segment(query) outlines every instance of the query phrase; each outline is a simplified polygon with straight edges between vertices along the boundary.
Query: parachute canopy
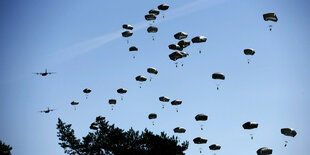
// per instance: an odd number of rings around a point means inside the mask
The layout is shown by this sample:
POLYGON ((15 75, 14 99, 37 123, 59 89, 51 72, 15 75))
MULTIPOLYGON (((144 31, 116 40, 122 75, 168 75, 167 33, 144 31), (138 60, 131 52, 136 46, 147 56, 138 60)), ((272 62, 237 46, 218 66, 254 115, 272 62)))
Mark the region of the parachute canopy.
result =
POLYGON ((166 4, 162 4, 157 7, 159 10, 163 10, 164 11, 168 9, 169 7, 170 6, 166 4))
POLYGON ((122 94, 126 93, 128 91, 124 88, 121 88, 117 90, 117 93, 122 94))
POLYGON ((156 9, 152 9, 149 11, 149 15, 150 14, 158 15, 160 12, 160 11, 156 9))
POLYGON ((156 119, 157 118, 157 114, 153 113, 152 113, 148 115, 148 118, 151 119, 156 119))
POLYGON ((193 142, 196 144, 203 144, 207 143, 207 139, 200 137, 195 137, 197 138, 193 139, 193 142))
POLYGON ((190 45, 190 41, 188 40, 182 40, 178 42, 178 44, 181 48, 185 48, 189 46, 190 45))
POLYGON ((195 120, 198 121, 206 121, 208 118, 208 116, 204 114, 199 114, 195 116, 195 120))
POLYGON ((170 54, 169 57, 171 60, 175 61, 183 57, 183 55, 179 52, 174 52, 170 54))
POLYGON ((121 26, 124 27, 122 28, 129 30, 133 30, 133 26, 128 24, 125 24, 121 26))
POLYGON ((148 14, 144 16, 146 17, 145 18, 147 21, 156 20, 156 16, 153 14, 148 14))
POLYGON ((207 38, 204 36, 197 36, 191 39, 193 40, 190 40, 194 43, 199 43, 206 42, 207 38))
POLYGON ((147 28, 147 32, 150 33, 156 33, 158 30, 158 28, 154 26, 150 26, 147 28))
POLYGON ((255 50, 250 48, 248 49, 244 49, 244 54, 247 55, 254 55, 255 54, 255 50))
POLYGON ((265 155, 272 154, 272 149, 267 147, 263 147, 257 150, 257 155, 265 155))
POLYGON ((175 50, 182 51, 183 50, 180 45, 176 44, 171 44, 168 46, 170 50, 175 50))
POLYGON ((265 21, 270 21, 277 22, 278 20, 278 19, 275 13, 265 13, 267 14, 263 14, 263 17, 265 21))
POLYGON ((221 146, 217 144, 213 144, 209 146, 209 149, 212 150, 220 150, 221 148, 221 146))
POLYGON ((187 38, 188 34, 184 32, 179 32, 175 34, 174 37, 176 39, 181 40, 187 38))
POLYGON ((158 74, 158 71, 154 68, 150 67, 152 68, 148 68, 147 71, 148 73, 153 74, 158 74))
POLYGON ((85 93, 90 93, 91 91, 91 89, 87 88, 86 88, 82 91, 85 93))
POLYGON ((182 101, 180 100, 174 100, 170 103, 173 105, 178 105, 182 104, 182 101))
POLYGON ((71 105, 78 105, 80 103, 77 101, 73 101, 72 100, 71 105))
POLYGON ((109 99, 109 104, 116 104, 116 99, 109 99))
POLYGON ((135 46, 131 46, 129 49, 129 51, 138 51, 138 48, 135 46))
POLYGON ((143 82, 147 80, 147 78, 141 75, 140 75, 135 78, 137 82, 138 81, 143 82))
POLYGON ((281 130, 281 134, 286 135, 284 136, 289 136, 294 137, 298 134, 297 133, 294 129, 290 128, 282 128, 281 130))
POLYGON ((223 73, 214 73, 213 75, 212 73, 212 78, 215 79, 225 80, 225 77, 223 73))
POLYGON ((123 33, 122 31, 122 36, 125 37, 129 37, 133 35, 134 34, 130 31, 124 31, 123 33))
POLYGON ((186 131, 186 129, 182 127, 178 127, 174 128, 173 132, 174 130, 174 133, 185 133, 186 131))
POLYGON ((162 102, 169 102, 170 99, 169 98, 165 96, 161 96, 160 98, 159 96, 159 100, 162 102))
POLYGON ((254 129, 258 127, 258 123, 256 122, 247 122, 242 125, 244 129, 248 129, 249 130, 250 129, 254 129))

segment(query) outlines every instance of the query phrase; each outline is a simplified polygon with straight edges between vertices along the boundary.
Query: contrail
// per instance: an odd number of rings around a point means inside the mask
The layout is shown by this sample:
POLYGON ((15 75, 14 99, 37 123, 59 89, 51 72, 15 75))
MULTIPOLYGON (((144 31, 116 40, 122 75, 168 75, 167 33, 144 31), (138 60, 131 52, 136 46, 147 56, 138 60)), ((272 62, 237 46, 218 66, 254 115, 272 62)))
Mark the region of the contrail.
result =
MULTIPOLYGON (((121 29, 117 31, 109 34, 108 34, 77 43, 73 45, 53 53, 48 57, 51 57, 50 61, 54 65, 56 65, 80 55, 87 53, 104 45, 105 44, 120 38, 122 37, 121 34, 124 31, 121 29)), ((189 14, 221 3, 225 1, 226 0, 197 0, 197 1, 187 4, 181 7, 164 12, 165 16, 165 20, 161 18, 157 20, 156 21, 157 24, 170 20, 189 14)), ((132 24, 136 27, 133 31, 137 31, 147 27, 149 25, 146 21, 142 21, 142 22, 136 24, 132 24)))

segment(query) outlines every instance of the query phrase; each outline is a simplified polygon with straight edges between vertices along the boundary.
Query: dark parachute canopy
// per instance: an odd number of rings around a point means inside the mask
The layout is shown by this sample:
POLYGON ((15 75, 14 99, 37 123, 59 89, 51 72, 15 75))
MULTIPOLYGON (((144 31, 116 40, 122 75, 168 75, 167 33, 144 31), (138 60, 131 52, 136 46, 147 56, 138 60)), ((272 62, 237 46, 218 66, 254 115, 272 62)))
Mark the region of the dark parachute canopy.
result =
POLYGON ((87 94, 86 95, 86 100, 88 97, 88 95, 91 91, 91 89, 87 88, 86 87, 83 91, 83 93, 87 94))
MULTIPOLYGON (((170 103, 175 106, 183 104, 182 103, 182 101, 180 100, 174 100, 170 103)), ((176 112, 178 112, 178 108, 176 108, 176 112)))
POLYGON ((173 132, 174 130, 174 133, 185 133, 186 131, 186 129, 182 127, 178 127, 174 128, 173 132))
POLYGON ((124 24, 122 25, 123 29, 132 30, 133 30, 133 26, 128 24, 124 24))
MULTIPOLYGON (((181 58, 187 57, 188 55, 188 53, 184 52, 174 52, 170 54, 169 57, 172 61, 175 61, 181 58)), ((176 68, 178 66, 178 64, 177 66, 178 62, 174 63, 176 64, 176 68)), ((180 65, 183 66, 183 65, 184 64, 180 65)))
POLYGON ((159 96, 159 99, 162 103, 162 107, 164 110, 164 102, 169 102, 171 100, 169 98, 165 96, 161 96, 160 98, 159 96))
MULTIPOLYGON (((195 116, 195 120, 198 121, 206 121, 208 118, 208 116, 204 114, 199 114, 195 116)), ((200 125, 201 129, 202 131, 203 129, 203 124, 200 125)))
POLYGON ((254 129, 258 127, 258 123, 256 122, 247 122, 242 125, 244 129, 251 130, 249 129, 254 129))
POLYGON ((76 107, 74 107, 80 103, 77 101, 73 101, 72 100, 71 105, 73 105, 75 110, 76 110, 76 107))
POLYGON ((203 144, 207 143, 207 139, 201 137, 197 137, 193 139, 193 142, 196 144, 203 144))
MULTIPOLYGON (((153 113, 152 113, 148 115, 148 117, 150 120, 155 119, 157 118, 157 114, 153 113)), ((152 121, 153 126, 154 125, 154 121, 152 121)))
POLYGON ((129 37, 133 35, 134 34, 130 31, 124 31, 123 33, 122 31, 122 36, 125 37, 129 37))
MULTIPOLYGON (((157 33, 158 29, 158 28, 154 26, 150 26, 147 28, 147 32, 150 33, 157 33)), ((155 40, 154 34, 152 37, 152 40, 155 40)))
POLYGON ((192 43, 201 43, 206 42, 207 38, 204 36, 197 36, 193 38, 192 38, 191 42, 192 40, 192 43))
MULTIPOLYGON (((258 123, 256 122, 247 122, 243 124, 242 127, 246 130, 250 130, 254 129, 258 127, 258 123)), ((251 139, 253 139, 253 134, 249 134, 251 135, 251 139)))
POLYGON ((123 100, 123 98, 122 94, 128 93, 126 92, 128 91, 124 88, 121 88, 117 90, 117 93, 121 94, 121 100, 123 100))
POLYGON ((156 16, 153 14, 148 14, 146 15, 145 16, 145 20, 149 21, 156 20, 156 16))
POLYGON ((176 39, 181 40, 187 38, 188 34, 184 32, 179 32, 175 34, 174 37, 176 39))
POLYGON ((140 83, 139 82, 140 85, 140 89, 141 87, 141 83, 142 85, 141 81, 142 82, 146 81, 148 79, 144 76, 140 75, 135 78, 137 82, 138 80, 140 83))
POLYGON ((294 137, 298 134, 297 133, 294 129, 290 128, 282 128, 281 130, 281 134, 285 135, 286 136, 294 137))
POLYGON ((162 11, 168 10, 169 6, 170 5, 164 4, 159 5, 157 8, 160 10, 164 10, 162 11))
MULTIPOLYGON (((265 21, 269 21, 276 22, 278 21, 278 19, 275 13, 265 13, 267 14, 263 14, 263 17, 265 21)), ((272 25, 269 25, 269 29, 271 32, 272 28, 272 25)))
POLYGON ((183 50, 180 45, 176 44, 171 44, 168 46, 170 50, 175 50, 182 51, 183 50))
POLYGON ((257 150, 257 155, 265 155, 272 154, 272 149, 267 147, 263 147, 257 150))
POLYGON ((152 67, 150 68, 148 68, 147 71, 148 73, 153 74, 158 74, 158 73, 157 69, 156 69, 152 67))
MULTIPOLYGON (((212 75, 212 79, 219 80, 225 80, 225 75, 222 73, 216 72, 218 73, 213 73, 212 75)), ((219 90, 220 82, 218 82, 216 83, 217 89, 218 90, 219 90)))
POLYGON ((131 46, 129 49, 129 51, 138 51, 138 48, 135 46, 131 46))
POLYGON ((151 9, 149 12, 149 14, 159 15, 160 11, 156 9, 151 9))
POLYGON ((116 103, 116 99, 109 99, 108 103, 111 105, 111 109, 113 110, 114 106, 116 103))
POLYGON ((209 146, 209 149, 212 150, 220 150, 221 148, 221 146, 217 144, 213 144, 209 146))
MULTIPOLYGON (((248 56, 253 56, 255 54, 255 50, 251 48, 247 48, 249 49, 244 49, 244 54, 248 56)), ((250 62, 251 57, 248 57, 248 65, 250 62)))
POLYGON ((188 40, 182 40, 178 42, 178 44, 182 49, 188 47, 190 45, 190 41, 188 40))

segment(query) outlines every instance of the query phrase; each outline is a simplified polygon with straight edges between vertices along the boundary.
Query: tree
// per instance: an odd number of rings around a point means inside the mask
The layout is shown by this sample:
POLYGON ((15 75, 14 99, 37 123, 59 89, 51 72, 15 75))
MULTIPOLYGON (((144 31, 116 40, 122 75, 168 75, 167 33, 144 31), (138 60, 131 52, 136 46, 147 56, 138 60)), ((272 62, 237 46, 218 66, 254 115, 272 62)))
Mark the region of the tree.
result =
POLYGON ((12 147, 9 145, 7 145, 0 140, 0 154, 3 155, 11 155, 11 153, 12 147))
POLYGON ((81 155, 88 154, 120 155, 128 154, 143 155, 162 155, 167 154, 180 155, 184 155, 184 151, 188 148, 188 141, 183 142, 180 146, 178 138, 174 136, 170 137, 163 132, 159 135, 154 135, 150 130, 149 132, 146 128, 140 135, 138 131, 134 131, 132 128, 127 131, 125 131, 112 125, 109 125, 107 121, 104 119, 97 121, 98 125, 98 129, 94 132, 89 132, 87 136, 83 137, 83 140, 77 139, 74 134, 74 130, 71 128, 71 124, 67 124, 63 122, 60 118, 58 118, 57 131, 58 129, 57 135, 60 141, 59 145, 65 150, 64 152, 68 154, 77 154, 81 155))

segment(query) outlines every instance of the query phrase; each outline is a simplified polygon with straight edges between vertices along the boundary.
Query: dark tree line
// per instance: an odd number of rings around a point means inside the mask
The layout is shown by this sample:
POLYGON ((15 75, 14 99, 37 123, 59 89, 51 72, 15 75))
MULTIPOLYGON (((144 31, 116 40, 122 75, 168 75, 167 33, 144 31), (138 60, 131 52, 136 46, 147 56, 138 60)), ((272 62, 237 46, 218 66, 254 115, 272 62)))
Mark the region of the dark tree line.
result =
POLYGON ((184 151, 188 148, 188 142, 186 141, 180 144, 178 138, 174 136, 170 137, 163 132, 159 135, 156 135, 146 129, 142 132, 134 131, 132 128, 127 131, 125 131, 112 125, 109 125, 105 119, 98 121, 98 129, 93 132, 89 132, 87 136, 83 137, 82 140, 78 139, 75 135, 74 131, 71 127, 71 124, 66 124, 60 119, 58 119, 57 130, 58 130, 57 135, 60 141, 59 145, 63 148, 65 153, 70 154, 77 154, 81 155, 88 154, 120 155, 128 154, 137 155, 185 155, 184 151))
POLYGON ((6 145, 5 143, 0 140, 0 155, 11 155, 11 153, 12 147, 10 145, 6 145))

